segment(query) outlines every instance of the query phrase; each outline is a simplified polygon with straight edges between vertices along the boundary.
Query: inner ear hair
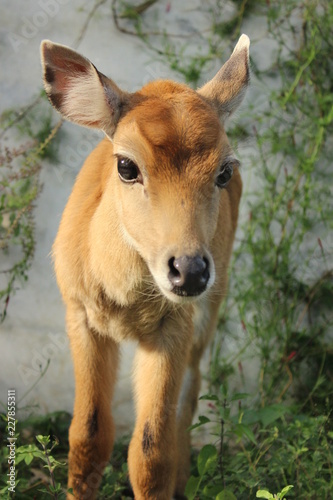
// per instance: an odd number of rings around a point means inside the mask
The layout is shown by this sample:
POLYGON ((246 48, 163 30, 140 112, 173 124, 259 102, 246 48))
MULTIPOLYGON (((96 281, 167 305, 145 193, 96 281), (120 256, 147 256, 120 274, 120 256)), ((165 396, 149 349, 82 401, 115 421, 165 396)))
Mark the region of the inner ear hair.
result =
POLYGON ((68 47, 45 40, 41 45, 41 54, 44 73, 44 84, 46 92, 52 105, 67 119, 83 126, 102 129, 111 139, 114 132, 122 111, 124 103, 128 101, 129 95, 118 88, 116 84, 97 70, 89 60, 68 47))

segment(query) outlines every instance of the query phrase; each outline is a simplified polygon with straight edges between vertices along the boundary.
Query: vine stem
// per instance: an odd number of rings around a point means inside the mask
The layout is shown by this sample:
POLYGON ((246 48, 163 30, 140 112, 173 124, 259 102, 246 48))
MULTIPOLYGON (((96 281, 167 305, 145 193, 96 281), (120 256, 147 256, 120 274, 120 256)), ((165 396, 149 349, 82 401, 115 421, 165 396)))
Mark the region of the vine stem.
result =
POLYGON ((54 138, 58 132, 64 122, 64 118, 61 118, 58 122, 53 128, 47 138, 34 150, 32 150, 31 154, 26 158, 25 163, 26 166, 30 166, 32 164, 37 162, 38 158, 41 153, 46 147, 54 138))
POLYGON ((55 491, 56 487, 55 480, 52 468, 52 464, 51 464, 46 446, 43 443, 42 445, 47 462, 51 480, 52 486, 54 491, 53 492, 53 498, 56 500, 58 500, 58 493, 55 491))
MULTIPOLYGON (((224 420, 225 419, 221 418, 220 425, 221 425, 220 442, 219 459, 218 459, 220 474, 223 484, 225 488, 224 466, 223 459, 224 434, 224 420)), ((225 405, 226 404, 224 400, 224 407, 225 405)))
POLYGON ((18 401, 18 404, 20 404, 23 399, 30 393, 42 378, 45 374, 48 368, 50 363, 50 358, 49 360, 48 358, 47 363, 44 369, 40 374, 36 381, 35 382, 21 397, 18 401))
MULTIPOLYGON (((125 34, 142 38, 149 36, 165 36, 175 38, 182 38, 187 39, 193 37, 196 33, 190 33, 186 35, 181 33, 178 34, 174 33, 165 33, 158 31, 143 32, 141 33, 137 31, 133 31, 123 27, 119 23, 119 18, 126 16, 119 16, 117 12, 116 6, 117 0, 112 0, 112 6, 111 4, 113 18, 115 26, 119 31, 125 34)), ((146 4, 145 10, 151 5, 157 2, 150 1, 143 4, 142 3, 142 8, 146 4)), ((159 54, 163 55, 163 52, 155 49, 159 54)), ((139 9, 138 14, 141 14, 143 11, 139 9)))
POLYGON ((73 44, 73 48, 76 49, 78 48, 82 40, 85 35, 91 20, 95 13, 101 5, 105 4, 107 0, 100 0, 96 2, 95 3, 93 7, 89 13, 85 22, 79 34, 79 35, 73 44))
POLYGON ((311 50, 308 58, 305 62, 300 68, 288 92, 285 96, 282 102, 282 106, 285 106, 287 102, 290 98, 299 83, 300 79, 301 79, 302 75, 306 69, 311 63, 315 57, 317 53, 316 48, 312 45, 311 50))
POLYGON ((38 97, 34 99, 32 103, 31 103, 18 113, 16 117, 5 127, 4 128, 0 134, 0 139, 2 139, 5 135, 8 130, 9 130, 26 116, 37 104, 41 101, 42 97, 41 95, 38 95, 38 97))

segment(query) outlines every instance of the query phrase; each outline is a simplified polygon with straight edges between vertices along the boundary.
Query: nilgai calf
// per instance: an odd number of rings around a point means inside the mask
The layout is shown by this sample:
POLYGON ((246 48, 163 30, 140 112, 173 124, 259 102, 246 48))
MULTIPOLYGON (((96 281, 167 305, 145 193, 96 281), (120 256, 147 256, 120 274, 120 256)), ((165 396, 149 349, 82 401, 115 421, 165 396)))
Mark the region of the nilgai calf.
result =
POLYGON ((215 329, 219 307, 227 289, 227 270, 235 233, 242 186, 239 169, 224 129, 224 121, 239 106, 249 82, 249 38, 243 34, 229 59, 212 80, 196 91, 182 84, 166 80, 151 82, 135 93, 124 92, 111 80, 99 72, 91 62, 71 49, 48 41, 43 41, 41 47, 46 92, 53 106, 66 118, 78 124, 103 130, 106 137, 89 156, 78 176, 63 215, 53 250, 57 280, 67 308, 67 325, 74 362, 76 385, 74 414, 69 433, 69 485, 78 499, 95 499, 104 466, 110 458, 114 439, 114 425, 110 408, 117 371, 119 343, 128 339, 137 341, 138 346, 134 374, 137 419, 128 454, 130 481, 137 500, 161 500, 183 495, 189 474, 190 438, 188 431, 196 406, 200 382, 199 363, 203 352, 215 329))

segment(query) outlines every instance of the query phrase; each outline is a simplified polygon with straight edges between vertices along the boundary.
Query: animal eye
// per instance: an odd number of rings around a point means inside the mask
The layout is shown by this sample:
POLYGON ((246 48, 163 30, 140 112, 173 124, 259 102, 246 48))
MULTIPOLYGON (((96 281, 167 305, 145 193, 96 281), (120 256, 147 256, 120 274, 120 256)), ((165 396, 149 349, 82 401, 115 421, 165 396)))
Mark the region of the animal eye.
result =
POLYGON ((238 160, 235 160, 231 161, 229 160, 224 162, 220 171, 216 179, 216 184, 220 189, 225 188, 228 184, 233 174, 233 167, 234 165, 238 165, 238 160))
POLYGON ((118 157, 117 167, 119 176, 122 181, 127 183, 142 182, 141 174, 136 164, 131 160, 127 158, 122 157, 118 157))

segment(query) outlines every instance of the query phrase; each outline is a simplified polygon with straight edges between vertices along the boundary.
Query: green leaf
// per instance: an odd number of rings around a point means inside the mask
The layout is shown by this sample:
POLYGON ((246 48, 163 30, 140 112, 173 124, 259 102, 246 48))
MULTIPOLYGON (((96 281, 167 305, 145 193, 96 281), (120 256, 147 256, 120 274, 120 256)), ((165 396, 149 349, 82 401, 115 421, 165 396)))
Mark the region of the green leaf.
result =
POLYGON ((42 492, 44 495, 45 497, 45 494, 50 496, 53 497, 53 494, 45 488, 43 489, 39 489, 36 491, 42 492))
POLYGON ((30 445, 32 444, 28 445, 24 445, 17 448, 16 453, 16 464, 18 464, 24 460, 27 465, 31 465, 30 464, 35 457, 41 459, 45 461, 45 457, 43 453, 36 445, 30 445))
POLYGON ((50 436, 47 436, 37 435, 36 438, 38 442, 42 445, 47 446, 50 442, 50 436))
POLYGON ((224 397, 226 400, 228 393, 228 389, 227 384, 222 384, 220 387, 220 391, 221 393, 224 397))
POLYGON ((56 483, 54 487, 50 483, 49 488, 52 493, 59 493, 63 490, 62 489, 61 483, 56 483))
POLYGON ((282 489, 279 495, 279 498, 282 500, 287 493, 295 486, 292 485, 288 485, 282 489))
POLYGON ((270 499, 274 499, 274 497, 271 493, 266 490, 258 490, 256 493, 256 497, 259 498, 270 499))
POLYGON ((197 461, 198 471, 201 477, 202 476, 209 470, 216 466, 217 455, 217 451, 215 447, 215 446, 208 444, 203 447, 200 452, 197 461))
POLYGON ((216 497, 216 500, 237 500, 236 496, 231 492, 227 490, 223 490, 223 491, 219 493, 216 497))
POLYGON ((283 416, 287 411, 288 411, 286 407, 284 407, 281 405, 272 405, 260 409, 258 412, 259 413, 259 417, 264 427, 265 427, 272 423, 283 416))
POLYGON ((217 495, 224 490, 224 486, 222 481, 219 481, 214 484, 206 484, 203 489, 203 493, 209 498, 215 498, 216 496, 217 495))
POLYGON ((27 465, 30 465, 34 458, 35 457, 31 454, 27 454, 26 456, 25 454, 24 460, 27 465))
POLYGON ((203 425, 211 421, 210 420, 208 417, 204 416, 199 416, 199 422, 195 424, 194 424, 188 428, 188 431, 190 431, 203 425))
POLYGON ((259 411, 253 410, 249 410, 245 409, 243 415, 242 419, 242 423, 246 425, 251 425, 257 423, 261 421, 260 413, 260 409, 259 411))
POLYGON ((66 464, 65 462, 61 462, 57 461, 54 457, 50 455, 49 458, 50 463, 54 466, 54 467, 59 465, 60 466, 65 466, 66 464))
POLYGON ((253 433, 251 429, 247 426, 243 424, 240 423, 236 425, 234 431, 237 436, 242 439, 244 436, 248 438, 253 444, 257 444, 257 442, 253 433))
POLYGON ((233 401, 245 399, 251 396, 250 395, 249 393, 236 393, 231 397, 230 401, 233 401))
POLYGON ((185 492, 185 494, 188 499, 188 500, 192 500, 194 499, 201 481, 201 479, 202 478, 198 477, 191 476, 188 481, 186 485, 185 492))
POLYGON ((212 394, 207 394, 202 396, 198 399, 200 400, 217 401, 218 401, 218 397, 216 395, 212 394))

